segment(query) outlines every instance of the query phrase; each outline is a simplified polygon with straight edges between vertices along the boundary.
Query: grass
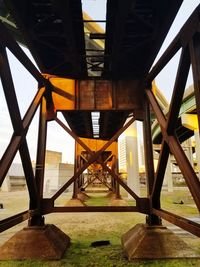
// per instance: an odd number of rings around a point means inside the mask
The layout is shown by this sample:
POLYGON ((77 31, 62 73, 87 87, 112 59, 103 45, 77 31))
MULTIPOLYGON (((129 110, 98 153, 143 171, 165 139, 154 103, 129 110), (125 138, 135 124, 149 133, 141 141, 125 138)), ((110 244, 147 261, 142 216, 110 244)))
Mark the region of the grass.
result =
MULTIPOLYGON (((145 215, 137 213, 68 213, 66 214, 51 214, 46 216, 46 223, 53 223, 70 236, 72 242, 71 246, 66 252, 63 258, 59 261, 32 261, 28 260, 20 261, 4 261, 0 262, 0 266, 7 267, 48 267, 58 267, 62 266, 71 267, 110 267, 149 266, 185 267, 196 266, 196 267, 200 266, 200 259, 179 259, 157 260, 152 260, 144 261, 140 260, 129 262, 127 260, 124 256, 122 251, 120 237, 124 233, 136 224, 145 222, 145 215), (111 245, 93 248, 91 247, 91 243, 99 240, 109 240, 111 245)), ((162 204, 163 208, 181 215, 188 216, 198 216, 197 210, 191 206, 192 200, 187 191, 179 191, 171 193, 164 191, 162 195, 162 204), (180 199, 184 200, 184 204, 182 205, 173 204, 174 201, 178 201, 180 199)), ((109 205, 109 199, 100 194, 96 194, 87 201, 87 205, 109 205)), ((200 241, 198 238, 191 236, 185 236, 184 240, 200 253, 200 241)), ((17 194, 17 203, 23 206, 24 204, 23 194, 17 194)), ((2 195, 4 204, 9 203, 11 198, 6 197, 6 195, 2 195)), ((59 201, 59 204, 65 203, 68 196, 64 195, 59 201)), ((18 230, 20 226, 16 226, 19 227, 8 230, 13 232, 18 230)), ((14 199, 14 195, 12 195, 12 201, 15 202, 14 199)), ((0 235, 6 235, 6 231, 0 235)))
POLYGON ((172 212, 174 212, 178 215, 185 217, 190 216, 198 216, 199 214, 197 209, 192 198, 190 193, 186 190, 174 190, 176 191, 172 192, 163 191, 161 197, 161 204, 162 208, 168 210, 172 212), (174 204, 180 202, 182 200, 184 204, 174 204))

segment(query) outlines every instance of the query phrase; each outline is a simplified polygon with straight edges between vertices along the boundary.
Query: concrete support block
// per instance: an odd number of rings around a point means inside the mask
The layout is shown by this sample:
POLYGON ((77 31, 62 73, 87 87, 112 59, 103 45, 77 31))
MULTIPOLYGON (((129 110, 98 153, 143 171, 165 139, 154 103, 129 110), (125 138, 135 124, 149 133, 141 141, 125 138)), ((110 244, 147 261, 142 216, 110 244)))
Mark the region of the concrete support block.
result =
POLYGON ((5 178, 3 183, 1 187, 1 191, 6 192, 10 192, 11 190, 10 177, 7 175, 5 178))
POLYGON ((155 259, 176 258, 182 258, 199 257, 183 240, 178 237, 170 230, 163 226, 150 226, 143 224, 138 224, 123 235, 121 240, 122 242, 123 249, 127 258, 130 260, 137 259, 155 259))
POLYGON ((86 206, 86 205, 83 201, 78 198, 73 198, 69 200, 68 200, 65 205, 66 206, 68 206, 73 207, 73 206, 77 207, 82 206, 86 206))
POLYGON ((41 227, 37 226, 25 228, 18 232, 6 242, 1 246, 0 260, 17 260, 30 259, 51 260, 57 260, 61 258, 66 250, 70 244, 70 239, 67 235, 54 225, 46 225, 41 227))
POLYGON ((87 194, 83 192, 79 192, 77 195, 77 198, 84 202, 85 201, 86 201, 90 198, 87 194))

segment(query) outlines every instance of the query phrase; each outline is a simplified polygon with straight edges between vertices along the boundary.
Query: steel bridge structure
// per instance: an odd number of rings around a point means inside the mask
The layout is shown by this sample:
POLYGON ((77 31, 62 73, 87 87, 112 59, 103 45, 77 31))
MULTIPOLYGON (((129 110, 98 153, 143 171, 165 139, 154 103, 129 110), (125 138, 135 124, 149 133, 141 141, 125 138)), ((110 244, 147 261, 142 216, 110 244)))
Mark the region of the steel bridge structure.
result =
MULTIPOLYGON (((84 28, 85 23, 92 22, 83 18, 81 0, 29 0, 3 0, 1 4, 2 11, 16 23, 16 29, 15 34, 5 22, 0 22, 0 74, 3 88, 13 128, 12 138, 1 159, 0 168, 0 179, 1 185, 15 156, 19 152, 24 170, 30 201, 29 210, 0 221, 0 231, 2 232, 23 221, 28 219, 28 228, 45 227, 45 215, 50 213, 63 212, 139 212, 147 215, 146 223, 149 227, 162 226, 162 218, 178 226, 195 235, 200 237, 200 225, 192 221, 162 209, 160 198, 164 176, 169 154, 173 154, 181 171, 198 210, 200 211, 200 182, 182 148, 176 132, 178 118, 190 66, 192 65, 196 111, 200 124, 200 4, 195 10, 156 64, 151 68, 154 61, 176 15, 183 1, 179 0, 129 0, 125 1, 115 0, 107 0, 106 27, 105 33, 91 33, 89 37, 98 40, 105 39, 105 46, 100 49, 88 47, 85 37, 84 28), (110 174, 115 182, 124 188, 136 201, 136 206, 78 207, 55 207, 54 202, 93 162, 98 162, 106 172, 110 174), (102 158, 103 154, 136 119, 143 122, 145 157, 145 164, 147 180, 147 197, 139 197, 120 177, 116 170, 109 168, 102 158), (43 192, 44 180, 46 140, 49 121, 54 121, 75 139, 76 143, 80 145, 87 153, 87 158, 76 168, 73 176, 50 198, 44 198, 43 192), (38 83, 38 90, 25 115, 21 117, 7 54, 8 48, 34 78, 38 83), (152 82, 179 50, 181 51, 173 93, 167 118, 164 114, 152 90, 152 82), (26 136, 30 125, 38 108, 40 112, 37 150, 36 169, 35 174, 32 167, 29 149, 26 136), (153 158, 151 124, 151 115, 152 111, 156 117, 162 132, 162 145, 157 169, 154 170, 153 158), (29 49, 33 56, 38 68, 30 60, 16 41, 16 32, 22 41, 29 49), (94 152, 83 138, 104 140, 102 147, 94 152), (90 114, 98 112, 98 127, 94 128, 94 120, 90 114), (57 115, 61 111, 67 123, 60 120, 57 115)), ((54 227, 52 231, 61 235, 58 229, 54 227)))

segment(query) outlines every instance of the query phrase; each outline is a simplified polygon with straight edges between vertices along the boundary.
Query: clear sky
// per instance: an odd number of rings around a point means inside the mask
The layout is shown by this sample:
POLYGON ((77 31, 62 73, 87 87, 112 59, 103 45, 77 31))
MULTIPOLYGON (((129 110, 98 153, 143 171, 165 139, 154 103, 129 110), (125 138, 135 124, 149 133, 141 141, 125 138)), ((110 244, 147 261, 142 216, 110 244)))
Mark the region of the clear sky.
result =
MULTIPOLYGON (((33 78, 15 58, 12 54, 9 53, 9 57, 18 100, 20 104, 20 110, 22 118, 30 103, 37 90, 37 84, 33 78)), ((54 122, 50 122, 48 128, 47 149, 63 152, 63 158, 64 162, 73 162, 74 155, 73 152, 73 140, 58 126, 54 122)), ((12 133, 13 132, 6 105, 2 88, 0 88, 0 129, 0 156, 2 155, 10 140, 12 133)), ((199 0, 184 0, 182 7, 161 49, 159 56, 163 52, 182 26, 186 19, 192 12, 199 3, 199 0)), ((170 99, 172 89, 178 62, 178 54, 161 73, 156 79, 156 83, 168 100, 170 99)), ((83 0, 83 10, 87 12, 93 19, 105 19, 106 1, 104 0, 83 0)), ((32 159, 35 160, 35 156, 37 140, 37 132, 36 127, 38 123, 38 113, 30 127, 27 137, 32 159)), ((191 74, 188 80, 188 85, 192 84, 191 74)), ((25 49, 26 53, 31 57, 29 52, 25 49)))

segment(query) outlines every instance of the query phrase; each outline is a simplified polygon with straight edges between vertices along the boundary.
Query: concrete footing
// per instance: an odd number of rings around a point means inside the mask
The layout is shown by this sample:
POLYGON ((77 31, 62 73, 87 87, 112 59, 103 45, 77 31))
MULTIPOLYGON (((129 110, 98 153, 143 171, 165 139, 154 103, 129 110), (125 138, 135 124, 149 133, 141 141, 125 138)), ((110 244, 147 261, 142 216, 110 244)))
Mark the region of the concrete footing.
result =
POLYGON ((77 194, 78 199, 79 199, 84 202, 85 201, 86 201, 91 197, 89 196, 85 193, 83 192, 81 192, 77 194))
POLYGON ((76 206, 74 207, 79 206, 86 206, 86 205, 83 201, 78 198, 73 198, 69 200, 68 200, 65 205, 66 206, 70 206, 71 207, 76 206))
POLYGON ((116 197, 116 195, 113 191, 109 191, 106 196, 108 198, 112 199, 116 197))
POLYGON ((37 226, 25 228, 18 232, 6 242, 1 246, 0 251, 1 251, 0 256, 0 260, 18 260, 29 259, 52 260, 57 260, 61 258, 66 250, 70 244, 70 239, 67 235, 54 225, 47 225, 40 227, 37 226))
POLYGON ((137 225, 124 234, 121 239, 124 252, 126 256, 129 260, 136 259, 155 259, 176 258, 192 258, 199 257, 183 240, 178 237, 171 231, 165 227, 161 226, 150 226, 142 224, 137 224, 137 225))

